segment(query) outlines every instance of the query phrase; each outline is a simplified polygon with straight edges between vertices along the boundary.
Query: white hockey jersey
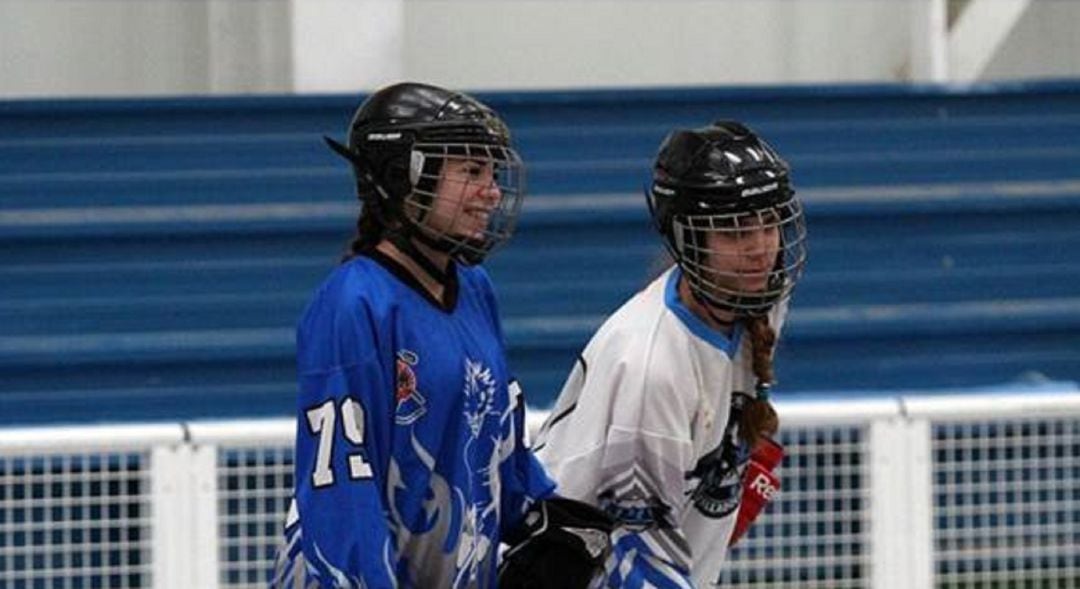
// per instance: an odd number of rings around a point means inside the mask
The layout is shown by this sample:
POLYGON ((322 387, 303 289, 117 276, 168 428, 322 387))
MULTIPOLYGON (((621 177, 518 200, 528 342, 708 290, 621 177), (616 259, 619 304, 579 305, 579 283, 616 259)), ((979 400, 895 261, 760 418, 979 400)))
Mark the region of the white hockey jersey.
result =
MULTIPOLYGON (((718 580, 741 496, 741 478, 749 453, 727 428, 733 391, 753 392, 756 381, 751 369, 749 336, 738 322, 730 335, 717 332, 688 310, 676 294, 681 273, 677 267, 670 269, 618 309, 594 335, 571 372, 548 419, 539 432, 534 448, 558 484, 558 494, 600 506, 618 519, 621 524, 614 535, 615 552, 608 564, 608 587, 713 587, 718 580)), ((770 323, 778 332, 787 307, 780 305, 771 312, 770 323)))

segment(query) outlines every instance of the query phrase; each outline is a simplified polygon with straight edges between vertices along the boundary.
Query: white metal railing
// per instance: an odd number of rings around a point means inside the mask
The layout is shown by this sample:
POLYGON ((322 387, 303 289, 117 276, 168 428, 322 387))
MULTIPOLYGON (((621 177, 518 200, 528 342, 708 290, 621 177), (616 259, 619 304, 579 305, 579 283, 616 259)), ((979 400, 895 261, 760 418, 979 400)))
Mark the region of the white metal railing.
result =
MULTIPOLYGON (((905 589, 977 587, 1080 587, 1080 392, 1064 391, 1032 394, 929 397, 911 396, 866 400, 841 399, 779 404, 786 455, 780 471, 783 489, 748 535, 733 549, 722 586, 905 589)), ((175 424, 37 428, 0 430, 0 587, 107 587, 168 589, 262 587, 271 565, 292 486, 293 421, 284 419, 175 424)), ((532 428, 545 416, 537 411, 529 417, 532 428)))

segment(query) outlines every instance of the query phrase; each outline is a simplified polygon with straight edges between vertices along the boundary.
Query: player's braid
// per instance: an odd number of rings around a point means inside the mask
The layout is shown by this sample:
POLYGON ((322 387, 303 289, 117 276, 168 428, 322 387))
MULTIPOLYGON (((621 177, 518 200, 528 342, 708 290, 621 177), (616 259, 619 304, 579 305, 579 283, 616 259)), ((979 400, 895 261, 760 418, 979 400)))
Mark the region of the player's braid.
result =
POLYGON ((379 217, 369 204, 365 203, 356 223, 357 233, 352 239, 342 257, 342 261, 346 261, 374 248, 384 236, 385 228, 379 217))
MULTIPOLYGON (((750 337, 752 360, 752 369, 759 383, 770 385, 774 381, 773 360, 773 353, 776 341, 776 334, 769 324, 766 316, 751 318, 747 325, 750 337)), ((739 430, 742 438, 753 448, 761 438, 774 436, 779 429, 779 417, 768 399, 759 396, 745 407, 741 414, 739 430)))

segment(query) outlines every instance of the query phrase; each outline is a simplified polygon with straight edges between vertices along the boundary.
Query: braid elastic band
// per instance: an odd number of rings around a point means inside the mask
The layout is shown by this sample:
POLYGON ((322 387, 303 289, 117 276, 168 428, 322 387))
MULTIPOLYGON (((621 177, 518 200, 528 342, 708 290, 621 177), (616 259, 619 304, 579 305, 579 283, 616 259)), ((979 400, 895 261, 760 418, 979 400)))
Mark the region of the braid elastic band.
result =
POLYGON ((760 381, 756 385, 756 396, 758 400, 764 401, 768 401, 771 393, 772 383, 760 381))

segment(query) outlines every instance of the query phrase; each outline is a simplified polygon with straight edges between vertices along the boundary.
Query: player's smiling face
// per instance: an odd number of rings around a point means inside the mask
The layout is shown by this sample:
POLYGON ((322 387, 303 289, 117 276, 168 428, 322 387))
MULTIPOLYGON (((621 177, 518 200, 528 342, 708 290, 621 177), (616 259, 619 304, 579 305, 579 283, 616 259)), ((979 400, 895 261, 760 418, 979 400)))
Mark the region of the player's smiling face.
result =
POLYGON ((780 231, 774 218, 745 215, 736 221, 735 227, 706 232, 707 261, 707 272, 705 278, 717 288, 721 297, 724 291, 748 293, 765 291, 780 248, 780 231))
POLYGON ((437 233, 470 239, 483 239, 490 220, 502 197, 498 184, 495 164, 488 159, 448 158, 444 161, 436 190, 436 196, 426 225, 437 233))

